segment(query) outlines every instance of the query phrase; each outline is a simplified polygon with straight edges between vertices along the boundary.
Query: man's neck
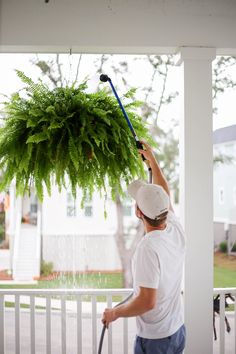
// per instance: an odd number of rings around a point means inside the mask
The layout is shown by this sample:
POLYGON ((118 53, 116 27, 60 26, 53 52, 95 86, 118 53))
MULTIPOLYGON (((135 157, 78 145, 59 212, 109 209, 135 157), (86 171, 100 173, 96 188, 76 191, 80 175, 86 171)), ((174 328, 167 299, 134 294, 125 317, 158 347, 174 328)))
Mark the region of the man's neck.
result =
POLYGON ((146 233, 148 233, 153 231, 157 231, 164 230, 166 228, 167 224, 165 223, 162 224, 157 227, 154 227, 146 223, 144 224, 146 225, 144 225, 146 233))

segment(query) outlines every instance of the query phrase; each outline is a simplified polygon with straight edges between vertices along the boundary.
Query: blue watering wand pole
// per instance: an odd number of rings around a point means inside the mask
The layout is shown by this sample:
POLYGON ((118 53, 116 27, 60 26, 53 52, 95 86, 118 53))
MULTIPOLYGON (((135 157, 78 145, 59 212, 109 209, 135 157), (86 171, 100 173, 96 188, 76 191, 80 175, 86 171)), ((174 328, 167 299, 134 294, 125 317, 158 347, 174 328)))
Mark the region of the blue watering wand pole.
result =
MULTIPOLYGON (((143 149, 143 146, 138 137, 127 114, 118 95, 114 86, 111 79, 107 76, 109 75, 102 74, 100 75, 100 79, 102 82, 106 82, 108 81, 116 98, 124 116, 126 120, 132 134, 134 138, 136 143, 136 147, 139 149, 143 149)), ((152 183, 152 171, 149 165, 147 164, 148 165, 149 175, 149 183, 152 183)), ((142 154, 142 158, 144 162, 146 160, 144 156, 142 154)))

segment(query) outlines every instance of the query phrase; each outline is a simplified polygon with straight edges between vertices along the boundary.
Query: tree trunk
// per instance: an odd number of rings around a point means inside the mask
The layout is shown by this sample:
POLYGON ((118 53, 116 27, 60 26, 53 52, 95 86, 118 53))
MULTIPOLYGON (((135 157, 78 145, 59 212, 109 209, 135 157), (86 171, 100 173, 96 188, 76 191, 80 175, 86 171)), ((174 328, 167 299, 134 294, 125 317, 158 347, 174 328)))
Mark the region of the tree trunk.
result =
POLYGON ((133 241, 129 249, 126 248, 125 240, 123 208, 119 195, 117 193, 116 198, 116 202, 117 224, 117 229, 115 235, 115 239, 120 258, 123 272, 123 286, 126 288, 132 287, 131 261, 132 257, 137 245, 144 233, 143 226, 141 222, 138 223, 136 230, 137 231, 133 241))
POLYGON ((123 272, 123 287, 126 288, 132 288, 133 284, 132 274, 131 267, 131 259, 126 259, 122 266, 123 272))

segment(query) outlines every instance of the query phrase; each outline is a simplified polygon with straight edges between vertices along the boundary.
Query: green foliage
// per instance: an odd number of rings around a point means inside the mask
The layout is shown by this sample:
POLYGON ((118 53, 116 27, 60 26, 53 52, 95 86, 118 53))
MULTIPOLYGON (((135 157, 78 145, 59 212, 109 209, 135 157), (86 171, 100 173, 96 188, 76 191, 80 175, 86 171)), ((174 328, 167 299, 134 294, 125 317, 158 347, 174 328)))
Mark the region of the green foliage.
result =
POLYGON ((0 243, 4 238, 5 232, 5 228, 3 224, 0 224, 0 243))
POLYGON ((235 270, 229 269, 222 267, 220 267, 216 266, 218 267, 214 267, 214 287, 217 288, 223 288, 223 287, 227 288, 232 287, 236 287, 236 283, 235 270))
MULTIPOLYGON (((78 86, 64 87, 57 87, 51 90, 41 82, 35 83, 22 72, 17 71, 18 75, 26 85, 23 95, 19 93, 13 94, 9 102, 5 102, 6 121, 4 125, 0 130, 0 165, 5 173, 0 185, 0 190, 6 189, 15 177, 17 194, 23 194, 29 191, 30 184, 34 183, 38 197, 42 202, 43 196, 43 185, 45 184, 50 195, 51 182, 55 181, 59 187, 66 186, 66 176, 68 176, 72 192, 75 197, 77 186, 83 190, 83 198, 87 195, 91 196, 95 188, 107 192, 106 186, 114 199, 116 192, 123 193, 121 181, 128 183, 137 176, 144 176, 144 166, 136 150, 135 142, 114 96, 104 89, 94 93, 87 93, 85 83, 78 86)), ((139 137, 150 142, 147 127, 142 120, 135 112, 136 102, 125 106, 130 119, 139 137)), ((132 97, 135 90, 131 90, 125 97, 132 97)), ((141 102, 137 102, 138 107, 141 102)))
POLYGON ((227 241, 223 241, 219 244, 219 248, 222 253, 227 253, 228 246, 227 245, 227 241))
POLYGON ((0 212, 0 243, 2 242, 5 236, 5 212, 0 212))
POLYGON ((43 276, 48 276, 52 274, 53 272, 53 263, 51 262, 46 262, 43 260, 42 259, 40 273, 43 276))
MULTIPOLYGON (((222 241, 219 245, 219 250, 223 253, 227 253, 228 249, 227 241, 222 241)), ((230 251, 232 252, 236 252, 236 243, 235 243, 230 247, 230 251)))

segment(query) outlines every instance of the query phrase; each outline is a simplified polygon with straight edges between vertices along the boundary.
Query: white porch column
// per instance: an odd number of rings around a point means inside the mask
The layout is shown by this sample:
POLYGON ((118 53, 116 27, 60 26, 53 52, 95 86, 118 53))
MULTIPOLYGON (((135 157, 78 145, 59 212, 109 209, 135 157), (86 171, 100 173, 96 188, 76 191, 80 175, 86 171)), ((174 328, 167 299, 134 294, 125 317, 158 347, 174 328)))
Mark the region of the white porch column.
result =
POLYGON ((212 340, 213 323, 212 325, 213 307, 212 301, 213 293, 213 169, 212 124, 212 62, 217 52, 212 48, 200 48, 182 47, 180 52, 184 73, 184 111, 181 124, 181 134, 180 157, 181 161, 180 184, 180 192, 181 214, 187 237, 187 248, 185 272, 185 321, 187 329, 187 337, 186 354, 209 354, 213 353, 212 340))

